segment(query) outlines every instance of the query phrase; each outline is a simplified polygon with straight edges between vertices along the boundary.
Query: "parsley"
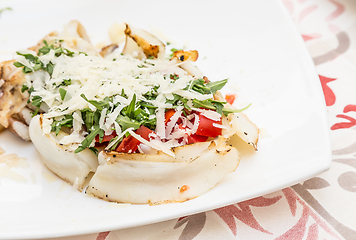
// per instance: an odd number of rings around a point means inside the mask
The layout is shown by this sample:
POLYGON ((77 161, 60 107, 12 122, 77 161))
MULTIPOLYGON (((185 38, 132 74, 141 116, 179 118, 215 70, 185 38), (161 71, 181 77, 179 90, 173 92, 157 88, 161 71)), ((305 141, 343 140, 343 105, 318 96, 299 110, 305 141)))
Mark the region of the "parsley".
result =
POLYGON ((67 86, 71 85, 71 79, 63 79, 62 83, 58 85, 58 87, 61 86, 67 86))
POLYGON ((45 64, 44 63, 40 61, 39 56, 47 55, 51 50, 55 50, 55 56, 58 57, 63 54, 69 56, 69 57, 73 57, 75 53, 67 49, 60 47, 56 47, 55 48, 53 44, 48 44, 46 40, 43 40, 44 46, 43 46, 39 49, 37 54, 38 56, 35 56, 31 54, 25 54, 18 52, 16 53, 19 55, 25 57, 26 60, 33 64, 33 68, 31 68, 19 62, 14 62, 14 66, 19 67, 17 68, 23 67, 22 71, 26 74, 29 73, 42 69, 46 71, 51 77, 53 72, 54 66, 52 62, 45 64))
POLYGON ((43 64, 39 59, 38 57, 31 54, 24 54, 19 52, 15 52, 18 53, 16 54, 22 56, 27 60, 35 66, 32 68, 29 67, 19 62, 15 62, 13 63, 15 67, 23 67, 22 71, 26 74, 38 70, 42 68, 42 64, 43 64))
POLYGON ((51 131, 56 133, 57 136, 61 130, 62 126, 70 128, 73 127, 73 116, 71 115, 65 115, 64 118, 58 121, 56 121, 53 117, 53 121, 51 125, 51 131))
POLYGON ((170 79, 174 80, 178 80, 179 79, 179 75, 175 74, 170 74, 170 79))
POLYGON ((66 95, 67 91, 64 89, 63 88, 59 88, 59 91, 62 102, 63 101, 66 95))
POLYGON ((32 116, 33 116, 37 115, 41 105, 43 101, 42 97, 40 96, 34 96, 33 98, 32 96, 31 103, 34 107, 38 107, 37 108, 33 113, 32 116))
MULTIPOLYGON (((54 45, 52 44, 48 44, 46 40, 43 40, 44 46, 39 49, 38 52, 38 56, 46 55, 52 50, 56 51, 55 52, 55 56, 58 57, 63 54, 69 56, 69 57, 73 57, 75 53, 65 48, 59 47, 54 47, 54 45)), ((62 42, 61 40, 60 42, 62 42)))
POLYGON ((23 84, 22 88, 21 89, 22 94, 23 93, 27 90, 29 89, 27 85, 23 84))
POLYGON ((184 49, 180 49, 172 48, 171 50, 170 48, 171 54, 169 56, 172 58, 174 54, 174 52, 178 51, 182 51, 184 49))

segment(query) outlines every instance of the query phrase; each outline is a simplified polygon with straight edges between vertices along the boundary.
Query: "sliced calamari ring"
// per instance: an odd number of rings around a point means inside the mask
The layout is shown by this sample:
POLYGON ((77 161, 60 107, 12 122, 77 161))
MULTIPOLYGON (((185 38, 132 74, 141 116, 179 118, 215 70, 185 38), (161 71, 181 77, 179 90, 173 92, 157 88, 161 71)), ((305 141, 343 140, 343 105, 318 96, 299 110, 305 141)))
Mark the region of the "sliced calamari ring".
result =
POLYGON ((90 194, 105 200, 123 203, 150 204, 157 204, 175 202, 182 202, 200 196, 212 188, 219 182, 229 173, 234 172, 240 162, 240 156, 236 148, 226 145, 225 141, 214 141, 210 142, 197 143, 174 148, 175 158, 162 153, 154 154, 130 154, 102 151, 99 155, 99 160, 100 164, 96 172, 92 178, 86 191, 87 194, 90 194))

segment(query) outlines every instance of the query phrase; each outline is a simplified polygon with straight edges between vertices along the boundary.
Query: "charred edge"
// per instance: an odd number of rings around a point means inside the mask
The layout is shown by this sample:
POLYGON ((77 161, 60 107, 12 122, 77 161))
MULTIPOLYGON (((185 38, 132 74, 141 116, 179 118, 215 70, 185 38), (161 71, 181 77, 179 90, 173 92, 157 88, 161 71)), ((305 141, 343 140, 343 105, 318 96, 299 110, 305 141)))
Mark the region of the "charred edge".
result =
POLYGON ((231 151, 231 147, 230 149, 225 149, 227 150, 220 151, 217 149, 216 148, 216 153, 220 154, 222 154, 220 153, 225 154, 231 151))
POLYGON ((14 86, 13 89, 12 87, 9 91, 11 95, 14 95, 16 89, 15 88, 14 86))
POLYGON ((131 34, 131 30, 128 25, 128 24, 125 23, 126 27, 124 32, 126 36, 127 35, 130 35, 131 34))

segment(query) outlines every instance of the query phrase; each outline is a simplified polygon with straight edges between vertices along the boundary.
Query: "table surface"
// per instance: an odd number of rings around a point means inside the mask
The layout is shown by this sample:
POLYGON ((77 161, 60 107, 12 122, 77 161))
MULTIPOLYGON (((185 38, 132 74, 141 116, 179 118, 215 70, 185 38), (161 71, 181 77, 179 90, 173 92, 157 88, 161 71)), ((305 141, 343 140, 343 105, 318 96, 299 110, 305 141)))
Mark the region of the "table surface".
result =
POLYGON ((326 108, 330 126, 332 153, 331 169, 306 181, 270 194, 210 211, 154 224, 133 228, 80 236, 75 236, 59 238, 65 240, 83 239, 94 240, 159 239, 178 239, 182 240, 199 239, 348 239, 356 239, 356 127, 356 105, 354 91, 356 87, 356 1, 350 0, 282 0, 284 4, 305 42, 307 48, 314 62, 325 96, 326 108))

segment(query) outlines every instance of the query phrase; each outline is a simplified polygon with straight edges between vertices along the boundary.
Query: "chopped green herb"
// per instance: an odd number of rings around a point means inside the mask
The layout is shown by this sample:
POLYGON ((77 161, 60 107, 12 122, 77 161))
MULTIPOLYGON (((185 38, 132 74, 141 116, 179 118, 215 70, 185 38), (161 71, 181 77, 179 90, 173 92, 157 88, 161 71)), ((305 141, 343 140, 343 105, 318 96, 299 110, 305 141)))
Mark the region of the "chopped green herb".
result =
POLYGON ((110 106, 109 102, 112 102, 112 98, 106 97, 105 97, 103 101, 89 100, 88 100, 84 94, 79 95, 88 102, 94 106, 99 110, 101 111, 102 110, 105 108, 109 108, 110 106))
POLYGON ((116 120, 117 123, 121 126, 123 131, 127 129, 132 127, 135 130, 139 128, 141 124, 141 123, 137 121, 126 116, 119 115, 116 120))
POLYGON ((98 134, 100 138, 104 136, 104 131, 98 127, 97 128, 90 132, 86 137, 81 143, 81 147, 80 145, 75 151, 75 153, 79 153, 80 152, 87 148, 89 148, 90 145, 98 134))
POLYGON ((207 83, 206 86, 206 87, 210 88, 212 94, 215 94, 215 92, 223 88, 226 84, 228 80, 229 79, 224 79, 224 80, 212 82, 207 83))
POLYGON ((5 11, 10 11, 13 9, 9 7, 5 7, 5 8, 0 9, 0 14, 1 14, 5 11))
POLYGON ((63 101, 66 95, 67 91, 65 89, 61 88, 59 88, 59 92, 61 97, 62 102, 63 101))
POLYGON ((22 94, 23 93, 27 90, 29 89, 27 85, 23 84, 22 88, 21 89, 22 94))
POLYGON ((73 119, 72 115, 65 115, 64 118, 58 121, 57 122, 54 118, 51 126, 51 131, 56 133, 57 136, 61 130, 62 126, 70 128, 73 126, 73 119))
POLYGON ((183 50, 184 49, 179 49, 174 48, 170 49, 171 52, 170 57, 173 57, 174 53, 174 52, 183 50))

